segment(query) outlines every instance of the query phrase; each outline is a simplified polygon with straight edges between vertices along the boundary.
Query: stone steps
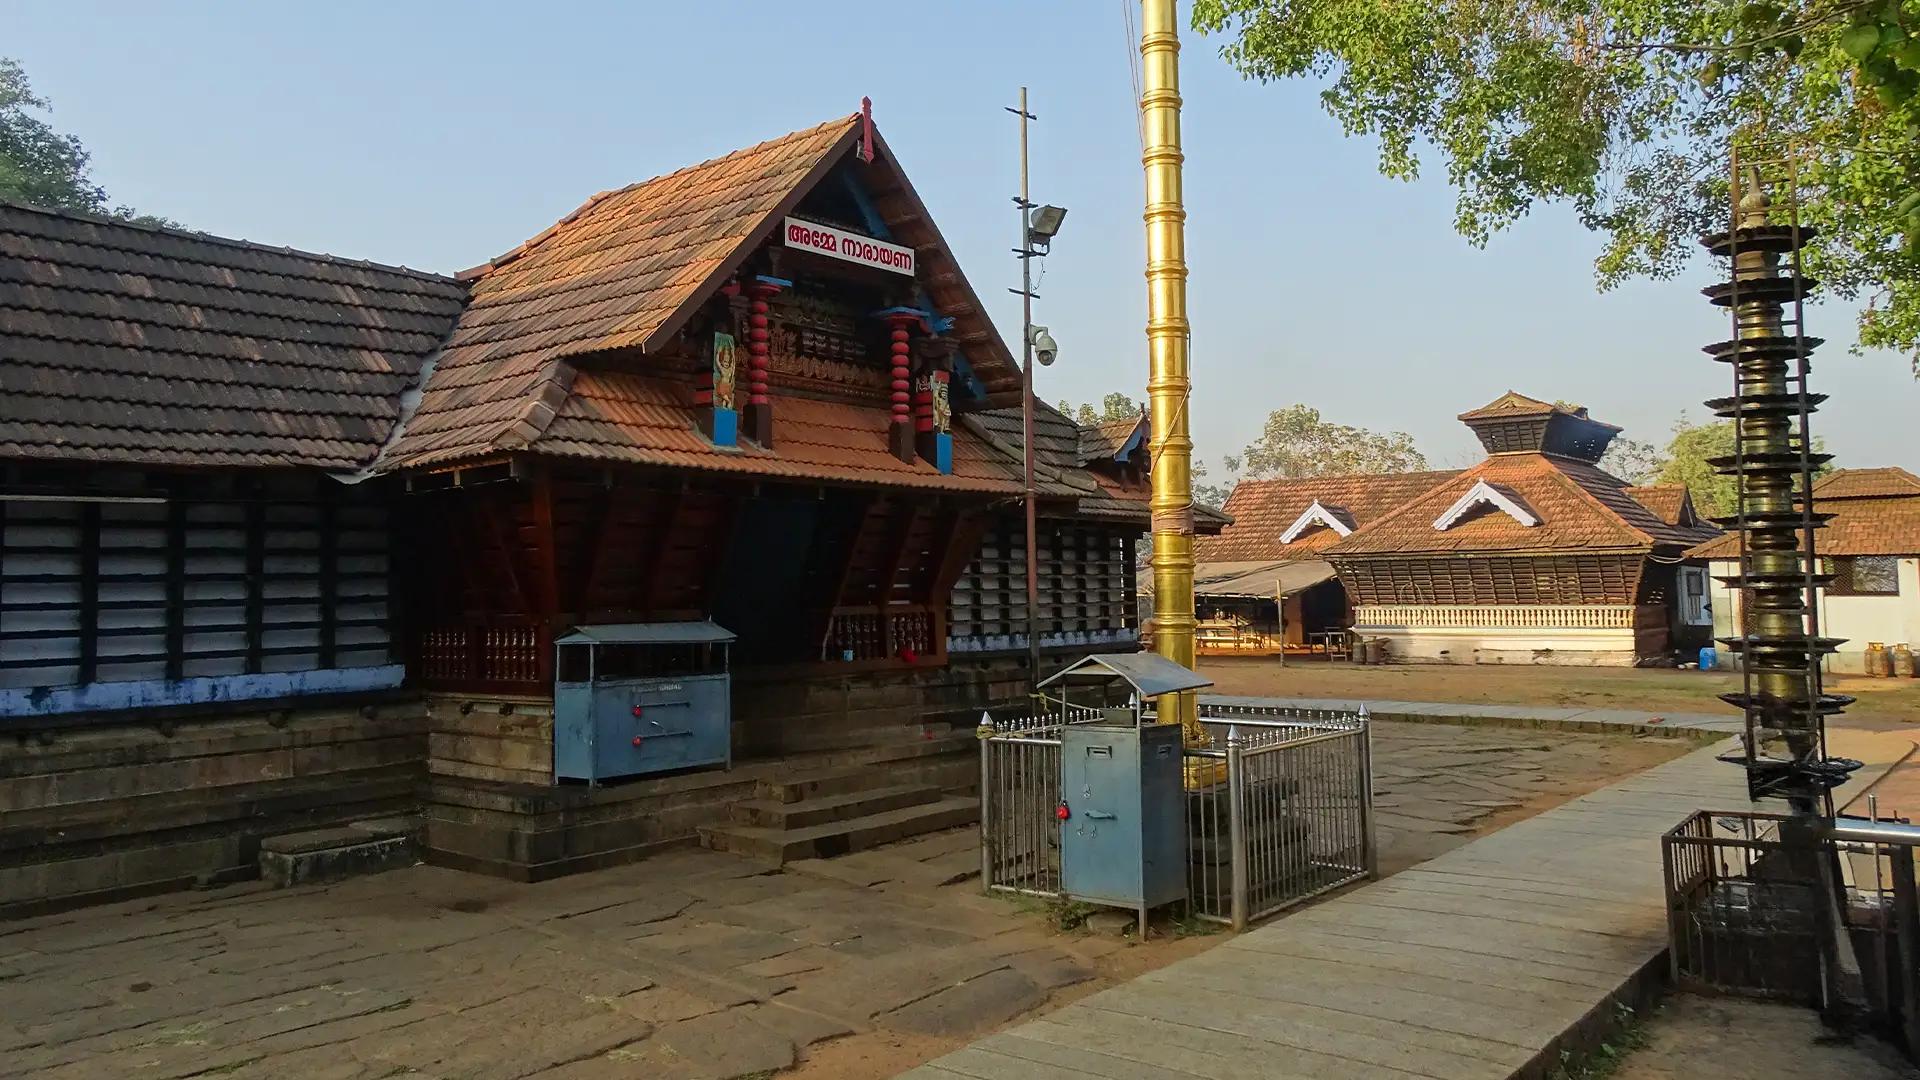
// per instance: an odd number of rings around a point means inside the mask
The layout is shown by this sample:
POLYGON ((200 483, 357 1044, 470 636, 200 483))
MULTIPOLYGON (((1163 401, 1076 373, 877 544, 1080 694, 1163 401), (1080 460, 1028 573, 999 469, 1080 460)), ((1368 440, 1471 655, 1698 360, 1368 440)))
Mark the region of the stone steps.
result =
POLYGON ((259 864, 262 878, 277 887, 341 879, 410 866, 417 862, 420 824, 409 817, 364 820, 343 826, 302 831, 264 838, 260 843, 259 864))
POLYGON ((732 823, 765 828, 792 830, 938 801, 943 793, 936 787, 917 784, 901 784, 877 788, 869 788, 816 796, 801 800, 755 799, 735 803, 729 809, 732 823))
MULTIPOLYGON (((797 828, 786 829, 747 825, 705 827, 700 830, 703 844, 713 850, 728 851, 775 865, 806 858, 828 858, 931 832, 976 822, 979 818, 979 800, 966 796, 943 796, 935 800, 797 828)), ((809 799, 787 806, 805 809, 809 799)))
MULTIPOLYGON (((978 787, 979 769, 977 754, 963 755, 948 749, 943 752, 919 754, 876 762, 818 767, 774 778, 763 779, 755 785, 755 799, 786 803, 869 790, 879 786, 914 784, 933 786, 950 793, 970 793, 978 787)), ((968 735, 966 743, 977 745, 977 741, 968 735)))

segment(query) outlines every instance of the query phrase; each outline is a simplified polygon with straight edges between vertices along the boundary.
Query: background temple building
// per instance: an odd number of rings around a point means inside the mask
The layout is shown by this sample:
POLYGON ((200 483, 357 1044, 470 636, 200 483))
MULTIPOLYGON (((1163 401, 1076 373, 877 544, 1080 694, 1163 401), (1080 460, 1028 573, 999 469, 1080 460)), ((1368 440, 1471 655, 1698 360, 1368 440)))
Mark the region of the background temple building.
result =
POLYGON ((1353 622, 1352 608, 1331 564, 1322 555, 1328 548, 1418 494, 1456 474, 1447 470, 1408 473, 1252 480, 1237 483, 1224 509, 1234 524, 1220 535, 1196 541, 1196 597, 1201 622, 1200 647, 1207 654, 1311 654, 1340 649, 1342 637, 1353 622))
MULTIPOLYGON (((528 879, 598 865, 690 838, 766 777, 826 761, 963 790, 976 770, 970 729, 982 708, 1023 699, 1027 689, 1018 368, 883 139, 857 114, 595 198, 520 247, 456 278, 12 205, 0 214, 0 729, 0 910, 25 910, 248 874, 263 835, 424 808, 426 846, 437 861, 528 879), (710 619, 732 632, 733 769, 595 789, 554 782, 554 639, 571 626, 710 619)), ((1042 644, 1052 652, 1137 648, 1133 564, 1148 514, 1143 440, 1103 438, 1046 409, 1038 432, 1042 644)), ((943 799, 944 824, 967 808, 943 799)))
MULTIPOLYGON (((1814 482, 1814 511, 1830 518, 1817 536, 1818 552, 1830 581, 1818 589, 1821 634, 1845 640, 1824 661, 1827 670, 1845 673, 1866 672, 1870 646, 1920 645, 1920 479, 1903 468, 1834 469, 1814 482)), ((1718 578, 1738 575, 1738 537, 1730 533, 1693 549, 1691 557, 1711 560, 1713 614, 1716 638, 1739 636, 1741 592, 1727 589, 1718 578)))
POLYGON ((1488 452, 1484 462, 1463 471, 1243 482, 1226 507, 1235 523, 1200 545, 1202 608, 1254 621, 1280 613, 1282 639, 1291 647, 1310 647, 1318 635, 1344 626, 1358 637, 1386 637, 1390 657, 1402 660, 1459 663, 1631 664, 1707 643, 1710 629, 1705 564, 1685 552, 1718 532, 1696 516, 1684 487, 1632 487, 1596 465, 1618 429, 1572 409, 1509 392, 1485 407, 1460 414, 1488 452))

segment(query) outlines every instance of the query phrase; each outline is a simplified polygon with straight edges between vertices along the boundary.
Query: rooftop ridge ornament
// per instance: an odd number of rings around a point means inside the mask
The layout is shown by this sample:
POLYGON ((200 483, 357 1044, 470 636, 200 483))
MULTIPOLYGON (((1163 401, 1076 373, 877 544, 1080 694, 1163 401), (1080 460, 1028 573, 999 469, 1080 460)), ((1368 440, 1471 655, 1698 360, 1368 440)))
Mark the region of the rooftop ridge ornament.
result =
POLYGON ((1814 534, 1826 518, 1812 508, 1813 471, 1830 457, 1813 451, 1808 419, 1824 396, 1808 393, 1809 353, 1819 342, 1804 333, 1804 298, 1816 285, 1802 273, 1800 253, 1813 231, 1799 222, 1795 160, 1744 163, 1737 149, 1731 157, 1729 230, 1702 237, 1703 247, 1729 262, 1730 279, 1702 290, 1712 303, 1729 308, 1733 336, 1704 350, 1734 368, 1734 395, 1705 402, 1712 412, 1735 423, 1735 453, 1709 462, 1738 485, 1735 514, 1719 520, 1739 537, 1738 573, 1724 580, 1742 596, 1735 635, 1720 640, 1741 657, 1742 689, 1721 697, 1745 712, 1743 747, 1725 758, 1746 768, 1750 798, 1786 799, 1797 817, 1831 816, 1831 792, 1861 763, 1825 755, 1825 720, 1853 699, 1823 692, 1821 661, 1840 641, 1819 635, 1818 589, 1830 576, 1820 573, 1814 534), (1776 223, 1776 207, 1760 174, 1761 164, 1784 165, 1787 223, 1776 223))

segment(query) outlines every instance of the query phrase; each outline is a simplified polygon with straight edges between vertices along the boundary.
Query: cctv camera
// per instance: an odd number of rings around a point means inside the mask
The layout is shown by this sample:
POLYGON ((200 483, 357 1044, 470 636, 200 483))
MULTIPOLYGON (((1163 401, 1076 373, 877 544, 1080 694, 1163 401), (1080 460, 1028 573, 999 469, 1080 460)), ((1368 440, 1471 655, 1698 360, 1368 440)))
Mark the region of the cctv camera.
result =
POLYGON ((1035 325, 1030 328, 1030 341, 1038 361, 1043 366, 1050 366, 1057 356, 1058 345, 1045 326, 1035 325))

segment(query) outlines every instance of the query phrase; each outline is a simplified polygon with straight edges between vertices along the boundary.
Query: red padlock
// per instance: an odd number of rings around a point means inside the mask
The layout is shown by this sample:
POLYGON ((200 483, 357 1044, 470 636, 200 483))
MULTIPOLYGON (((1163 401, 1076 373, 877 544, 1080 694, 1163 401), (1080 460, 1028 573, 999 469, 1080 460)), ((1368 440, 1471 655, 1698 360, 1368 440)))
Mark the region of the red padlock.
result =
POLYGON ((1068 820, 1071 815, 1069 806, 1067 802, 1063 800, 1059 804, 1055 812, 1057 820, 1064 821, 1068 820))
POLYGON ((637 718, 643 716, 643 707, 639 705, 634 705, 631 710, 632 715, 637 718))

